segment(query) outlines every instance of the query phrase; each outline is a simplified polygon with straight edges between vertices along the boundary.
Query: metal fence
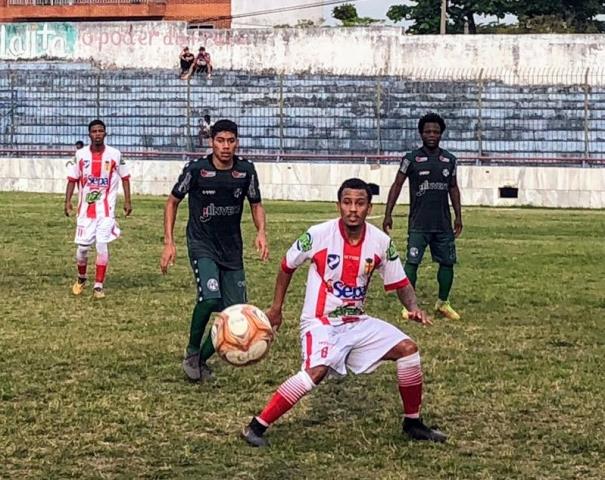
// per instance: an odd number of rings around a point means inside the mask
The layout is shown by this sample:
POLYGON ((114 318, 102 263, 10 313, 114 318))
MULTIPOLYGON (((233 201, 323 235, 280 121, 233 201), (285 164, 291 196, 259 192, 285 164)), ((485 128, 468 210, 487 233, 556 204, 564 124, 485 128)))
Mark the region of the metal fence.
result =
POLYGON ((443 145, 462 157, 484 159, 509 158, 519 160, 599 163, 605 156, 605 71, 546 71, 502 72, 494 70, 452 71, 428 70, 413 72, 403 77, 253 74, 217 71, 211 80, 201 77, 182 82, 175 71, 105 70, 82 64, 13 64, 0 67, 0 147, 49 148, 69 146, 86 136, 86 126, 91 118, 103 118, 107 121, 111 144, 129 151, 189 151, 206 146, 207 140, 197 135, 200 121, 206 113, 213 118, 234 118, 240 126, 242 148, 249 152, 276 155, 310 154, 333 155, 338 154, 373 155, 398 154, 416 147, 420 141, 417 128, 418 118, 430 110, 440 113, 447 122, 443 145))

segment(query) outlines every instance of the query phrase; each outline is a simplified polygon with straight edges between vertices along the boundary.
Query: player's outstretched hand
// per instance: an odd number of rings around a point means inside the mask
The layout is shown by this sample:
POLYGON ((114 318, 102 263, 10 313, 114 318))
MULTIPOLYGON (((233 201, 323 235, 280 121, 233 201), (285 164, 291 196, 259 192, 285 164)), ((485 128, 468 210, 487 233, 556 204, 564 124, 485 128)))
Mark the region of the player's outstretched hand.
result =
POLYGON ((278 331, 281 325, 283 320, 282 313, 281 309, 273 308, 275 307, 271 307, 265 311, 265 312, 272 326, 274 331, 278 331))
POLYGON ((384 232, 388 234, 392 228, 392 216, 390 215, 385 215, 382 227, 384 232))
POLYGON ((123 207, 125 214, 126 218, 127 217, 132 213, 132 207, 130 202, 125 202, 123 207))
POLYGON ((412 310, 408 312, 408 319, 411 320, 415 321, 422 324, 423 325, 431 325, 433 324, 431 319, 425 311, 418 309, 416 310, 412 310))
POLYGON ((256 249, 259 254, 261 261, 267 261, 269 257, 269 250, 267 241, 266 236, 264 232, 258 232, 255 241, 255 245, 256 249))
POLYGON ((71 202, 65 202, 64 209, 65 216, 69 217, 70 215, 73 211, 73 206, 71 202))
POLYGON ((168 271, 168 267, 174 265, 176 258, 176 246, 173 244, 165 244, 163 250, 162 255, 160 260, 160 264, 161 272, 165 275, 168 271))

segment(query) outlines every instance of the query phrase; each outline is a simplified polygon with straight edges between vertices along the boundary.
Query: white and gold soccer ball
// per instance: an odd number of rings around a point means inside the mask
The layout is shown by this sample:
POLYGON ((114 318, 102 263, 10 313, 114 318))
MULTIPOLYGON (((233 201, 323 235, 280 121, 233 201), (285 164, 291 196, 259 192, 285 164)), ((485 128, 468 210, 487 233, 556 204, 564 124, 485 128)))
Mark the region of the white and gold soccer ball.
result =
POLYGON ((211 330, 211 338, 216 351, 221 358, 230 364, 236 366, 246 366, 260 361, 268 352, 274 337, 273 331, 269 320, 263 311, 255 306, 247 304, 237 304, 227 308, 217 315, 211 330))

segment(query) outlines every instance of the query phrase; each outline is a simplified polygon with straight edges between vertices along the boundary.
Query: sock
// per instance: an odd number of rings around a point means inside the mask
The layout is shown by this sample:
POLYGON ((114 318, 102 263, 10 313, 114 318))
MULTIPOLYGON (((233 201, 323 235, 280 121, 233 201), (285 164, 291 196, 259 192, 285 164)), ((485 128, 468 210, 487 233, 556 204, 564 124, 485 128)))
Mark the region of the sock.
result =
POLYGON ((191 320, 189 341, 187 351, 189 354, 198 352, 200 351, 200 347, 206 326, 210 318, 210 316, 219 303, 219 299, 209 299, 196 303, 194 308, 191 320))
POLYGON ((274 422, 292 408, 299 400, 316 386, 305 370, 300 372, 286 380, 278 389, 274 394, 259 416, 255 417, 260 424, 266 427, 274 422))
POLYGON ((404 417, 415 418, 419 418, 420 414, 421 401, 422 397, 422 373, 420 363, 420 356, 418 352, 413 354, 396 360, 398 384, 403 404, 404 413, 404 417))
POLYGON ((410 262, 406 262, 404 266, 404 270, 410 282, 415 289, 417 279, 417 275, 418 265, 409 263, 410 262))
POLYGON ((437 274, 437 278, 439 287, 439 292, 438 296, 440 300, 445 301, 448 299, 449 295, 453 282, 454 277, 454 273, 453 266, 449 265, 444 265, 440 264, 437 274))
POLYGON ((204 341, 202 345, 201 350, 200 356, 202 361, 204 362, 210 358, 215 352, 215 349, 213 344, 212 341, 211 335, 209 334, 204 341))
POLYGON ((97 252, 96 261, 96 266, 95 281, 94 288, 102 288, 106 274, 107 267, 109 258, 109 255, 107 243, 97 242, 96 247, 97 252))
POLYGON ((86 245, 78 245, 76 252, 76 260, 78 275, 79 280, 86 280, 87 276, 87 272, 88 254, 90 246, 86 245))

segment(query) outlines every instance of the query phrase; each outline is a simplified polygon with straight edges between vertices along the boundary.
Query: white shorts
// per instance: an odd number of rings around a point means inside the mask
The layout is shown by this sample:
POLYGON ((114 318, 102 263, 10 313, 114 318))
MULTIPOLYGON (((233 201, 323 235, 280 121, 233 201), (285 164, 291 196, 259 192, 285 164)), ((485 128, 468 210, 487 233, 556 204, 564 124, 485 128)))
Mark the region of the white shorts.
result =
POLYGON ((92 245, 95 241, 103 243, 108 243, 120 237, 121 232, 114 218, 108 217, 103 218, 96 219, 90 218, 78 218, 77 222, 76 231, 74 242, 81 245, 92 245))
POLYGON ((325 325, 319 321, 301 332, 302 362, 302 370, 321 365, 328 366, 340 375, 346 375, 348 369, 356 374, 373 372, 380 364, 382 357, 397 344, 410 338, 400 330, 391 324, 379 319, 365 315, 360 321, 338 325, 325 325))

